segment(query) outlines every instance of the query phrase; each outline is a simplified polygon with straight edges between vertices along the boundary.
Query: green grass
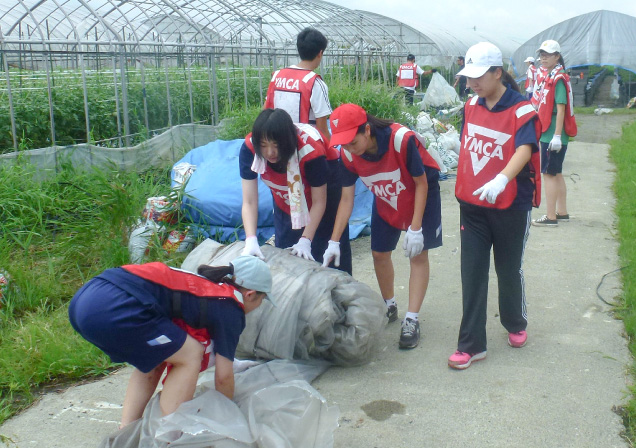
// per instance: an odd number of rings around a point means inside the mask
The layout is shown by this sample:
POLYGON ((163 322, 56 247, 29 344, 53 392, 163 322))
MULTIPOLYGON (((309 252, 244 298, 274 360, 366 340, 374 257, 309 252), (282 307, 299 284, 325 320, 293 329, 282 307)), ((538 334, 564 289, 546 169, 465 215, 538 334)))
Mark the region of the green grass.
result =
MULTIPOLYGON (((624 126, 621 138, 610 141, 610 155, 616 166, 616 176, 614 187, 617 201, 616 212, 618 219, 618 232, 620 244, 619 250, 620 262, 623 267, 622 272, 623 288, 621 304, 618 311, 624 322, 626 332, 628 336, 630 352, 636 356, 636 150, 636 121, 624 126)), ((636 386, 631 385, 630 389, 632 396, 623 415, 627 430, 629 440, 636 440, 636 386)), ((636 375, 636 369, 632 368, 632 376, 636 375)))

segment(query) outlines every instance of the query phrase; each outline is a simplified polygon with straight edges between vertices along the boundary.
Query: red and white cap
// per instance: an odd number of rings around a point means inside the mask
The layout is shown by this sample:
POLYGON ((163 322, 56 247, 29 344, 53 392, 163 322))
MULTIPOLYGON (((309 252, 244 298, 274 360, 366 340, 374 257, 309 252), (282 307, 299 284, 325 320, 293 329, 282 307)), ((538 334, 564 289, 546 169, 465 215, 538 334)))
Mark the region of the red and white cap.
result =
POLYGON ((332 113, 329 118, 332 133, 330 143, 332 146, 349 144, 354 139, 359 127, 367 122, 367 115, 365 110, 361 107, 355 104, 347 103, 336 108, 332 113))

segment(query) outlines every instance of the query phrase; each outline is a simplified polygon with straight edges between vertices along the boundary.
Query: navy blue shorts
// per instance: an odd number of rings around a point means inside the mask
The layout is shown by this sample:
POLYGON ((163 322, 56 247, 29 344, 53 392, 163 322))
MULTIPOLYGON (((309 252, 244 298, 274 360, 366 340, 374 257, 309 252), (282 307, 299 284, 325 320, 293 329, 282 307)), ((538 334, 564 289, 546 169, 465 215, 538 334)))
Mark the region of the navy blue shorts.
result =
POLYGON ((541 148, 541 173, 546 174, 552 175, 556 175, 562 173, 563 167, 563 163, 567 149, 567 145, 563 145, 561 150, 557 152, 553 151, 548 151, 548 147, 549 143, 540 142, 541 148))
POLYGON ((113 362, 127 362, 146 374, 177 352, 185 342, 187 333, 172 322, 171 318, 158 312, 156 307, 143 304, 137 299, 108 281, 98 278, 94 278, 84 285, 74 296, 69 307, 69 317, 71 325, 80 335, 106 353, 113 362))
MULTIPOLYGON (((441 198, 439 187, 431 189, 429 184, 429 190, 424 215, 422 221, 422 226, 424 238, 424 251, 442 246, 441 198)), ((389 224, 377 214, 375 199, 372 206, 371 226, 371 250, 377 252, 392 252, 397 246, 402 230, 394 227, 389 224)))

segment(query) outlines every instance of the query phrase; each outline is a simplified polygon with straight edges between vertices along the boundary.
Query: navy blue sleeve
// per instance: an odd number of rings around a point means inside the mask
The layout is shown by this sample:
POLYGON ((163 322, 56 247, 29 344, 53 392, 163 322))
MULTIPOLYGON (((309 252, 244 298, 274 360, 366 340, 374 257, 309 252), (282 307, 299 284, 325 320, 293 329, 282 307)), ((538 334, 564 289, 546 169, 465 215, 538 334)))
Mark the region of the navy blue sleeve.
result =
POLYGON ((341 182, 343 187, 349 187, 355 185, 356 182, 359 176, 348 169, 344 164, 340 158, 339 160, 340 174, 341 182))
POLYGON ((535 129, 535 120, 539 118, 534 118, 521 127, 515 134, 515 149, 523 145, 528 144, 532 146, 532 153, 539 151, 535 129))
POLYGON ((255 156, 246 145, 244 141, 240 149, 239 156, 239 165, 240 175, 242 179, 251 180, 258 178, 258 174, 251 170, 251 167, 255 156))
POLYGON ((214 299, 209 301, 208 310, 208 317, 209 321, 207 328, 214 345, 213 350, 215 354, 219 354, 230 360, 234 360, 239 338, 245 326, 245 313, 233 299, 229 298, 227 299, 214 299))
POLYGON ((309 161, 305 163, 304 168, 304 173, 308 184, 312 187, 319 187, 327 183, 329 171, 329 167, 325 156, 321 156, 309 161))
POLYGON ((424 165, 419 152, 417 145, 415 136, 411 136, 407 143, 407 168, 412 177, 418 177, 425 173, 424 165))

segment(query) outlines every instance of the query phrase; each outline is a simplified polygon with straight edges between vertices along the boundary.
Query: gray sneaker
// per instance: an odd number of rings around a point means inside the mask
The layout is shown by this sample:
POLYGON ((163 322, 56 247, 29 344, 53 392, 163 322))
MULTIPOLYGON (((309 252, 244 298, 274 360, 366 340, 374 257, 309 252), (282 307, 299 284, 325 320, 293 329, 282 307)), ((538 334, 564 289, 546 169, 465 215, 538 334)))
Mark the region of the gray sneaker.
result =
POLYGON ((420 337, 420 328, 419 321, 407 318, 402 322, 401 333, 399 343, 399 348, 409 349, 414 348, 418 345, 420 337))
POLYGON ((393 322, 397 320, 398 316, 397 306, 395 305, 390 305, 387 309, 386 316, 388 317, 388 321, 389 323, 393 322))

